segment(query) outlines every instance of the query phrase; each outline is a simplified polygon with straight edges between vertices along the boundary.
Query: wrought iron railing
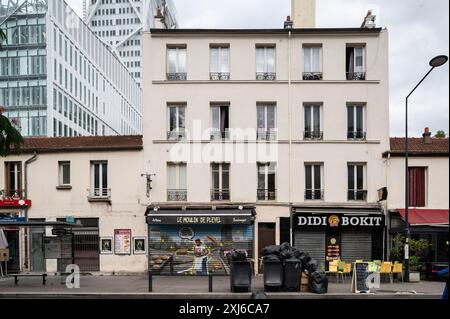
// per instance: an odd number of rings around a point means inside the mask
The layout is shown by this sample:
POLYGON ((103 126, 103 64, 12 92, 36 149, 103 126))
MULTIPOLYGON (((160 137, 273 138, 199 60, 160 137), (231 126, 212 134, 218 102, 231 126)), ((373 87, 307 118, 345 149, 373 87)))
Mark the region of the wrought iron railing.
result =
POLYGON ((25 199, 25 190, 19 189, 21 190, 0 190, 0 199, 25 199))
POLYGON ((230 136, 228 128, 227 130, 223 131, 212 130, 210 135, 210 139, 213 140, 222 140, 229 139, 230 136))
POLYGON ((318 189, 306 189, 305 192, 305 200, 323 200, 324 196, 324 190, 318 189))
POLYGON ((274 189, 258 189, 257 192, 257 199, 260 201, 272 201, 276 200, 276 190, 274 189))
POLYGON ((109 188, 92 188, 88 189, 88 197, 91 199, 110 199, 111 197, 111 189, 109 188))
POLYGON ((187 73, 167 73, 167 79, 170 81, 186 81, 187 79, 187 73))
POLYGON ((367 190, 348 190, 348 200, 353 201, 366 201, 368 192, 367 190))
POLYGON ((180 202, 183 201, 187 201, 187 190, 179 189, 171 189, 167 190, 167 200, 170 201, 176 201, 180 202))
POLYGON ((323 73, 321 72, 304 72, 303 75, 303 80, 322 80, 323 78, 323 73))
POLYGON ((323 140, 323 132, 321 131, 305 131, 304 134, 304 139, 307 140, 323 140))
POLYGON ((230 73, 228 72, 210 72, 210 80, 215 81, 226 81, 230 80, 230 73))
POLYGON ((230 190, 228 189, 212 189, 211 192, 211 201, 225 201, 230 200, 230 190))
POLYGON ((349 131, 347 134, 347 138, 353 140, 366 140, 366 132, 361 131, 357 131, 353 132, 354 131, 349 131))
POLYGON ((366 73, 364 72, 347 72, 347 80, 365 80, 366 78, 366 73))
POLYGON ((277 138, 277 132, 275 129, 267 130, 262 129, 258 129, 257 134, 257 140, 270 141, 276 140, 277 138))
POLYGON ((186 132, 184 131, 168 131, 167 134, 167 140, 172 140, 170 141, 176 140, 174 141, 182 140, 186 139, 186 132))
POLYGON ((276 73, 274 72, 257 72, 256 75, 256 80, 267 81, 275 81, 276 79, 276 73))

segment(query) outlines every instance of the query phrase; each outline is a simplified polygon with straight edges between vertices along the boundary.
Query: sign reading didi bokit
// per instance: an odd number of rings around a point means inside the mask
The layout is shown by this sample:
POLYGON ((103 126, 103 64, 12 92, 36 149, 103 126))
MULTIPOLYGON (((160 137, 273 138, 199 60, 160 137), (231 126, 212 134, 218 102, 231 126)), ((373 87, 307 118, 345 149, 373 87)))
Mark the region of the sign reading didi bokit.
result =
POLYGON ((328 227, 332 228, 347 227, 379 227, 384 226, 384 219, 383 215, 357 215, 335 214, 311 214, 307 215, 301 214, 297 214, 295 217, 295 221, 294 225, 298 227, 328 227))

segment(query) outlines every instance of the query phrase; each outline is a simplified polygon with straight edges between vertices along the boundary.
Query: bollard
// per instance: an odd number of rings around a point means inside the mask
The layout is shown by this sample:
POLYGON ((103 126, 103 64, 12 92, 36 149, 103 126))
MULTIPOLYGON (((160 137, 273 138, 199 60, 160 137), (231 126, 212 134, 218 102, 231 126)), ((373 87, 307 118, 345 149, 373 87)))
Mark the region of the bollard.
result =
POLYGON ((213 276, 211 275, 209 275, 209 291, 210 293, 213 292, 213 276))
POLYGON ((148 271, 148 284, 149 284, 148 288, 148 292, 153 292, 152 281, 153 277, 152 279, 152 275, 151 271, 148 271))

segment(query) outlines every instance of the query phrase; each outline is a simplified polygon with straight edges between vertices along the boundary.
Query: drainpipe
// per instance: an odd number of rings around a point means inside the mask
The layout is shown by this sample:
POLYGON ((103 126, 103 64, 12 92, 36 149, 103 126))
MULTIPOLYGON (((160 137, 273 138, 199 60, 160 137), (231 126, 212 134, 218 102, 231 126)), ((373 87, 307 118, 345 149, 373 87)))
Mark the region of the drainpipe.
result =
MULTIPOLYGON (((36 152, 35 152, 33 156, 24 162, 24 186, 23 195, 24 199, 28 199, 28 165, 35 161, 36 160, 38 156, 36 152)), ((30 270, 29 267, 29 257, 28 232, 28 228, 25 228, 24 235, 24 251, 25 255, 24 266, 25 269, 30 270)), ((27 222, 28 220, 28 207, 25 207, 25 216, 27 222)))
MULTIPOLYGON (((291 94, 292 83, 291 76, 291 68, 292 64, 291 57, 291 46, 292 32, 290 29, 288 32, 288 106, 289 128, 289 185, 289 208, 290 214, 292 217, 292 115, 291 94)), ((291 218, 290 233, 290 237, 291 245, 293 245, 293 231, 292 218, 291 218)))

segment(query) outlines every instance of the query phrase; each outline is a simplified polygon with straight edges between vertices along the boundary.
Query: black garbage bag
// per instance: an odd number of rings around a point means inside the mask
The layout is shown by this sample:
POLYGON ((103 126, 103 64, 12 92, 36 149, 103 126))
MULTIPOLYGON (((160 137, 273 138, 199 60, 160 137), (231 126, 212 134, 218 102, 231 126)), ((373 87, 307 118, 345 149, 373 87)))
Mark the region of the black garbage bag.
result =
POLYGON ((323 273, 319 272, 316 271, 309 276, 309 286, 310 292, 317 294, 326 294, 328 290, 328 280, 327 276, 323 273))
POLYGON ((297 258, 301 260, 303 266, 304 265, 306 268, 306 265, 310 262, 311 258, 308 253, 300 252, 300 256, 297 258))
POLYGON ((275 262, 279 262, 280 261, 280 257, 279 256, 274 254, 269 254, 271 255, 267 255, 263 256, 263 261, 275 262))
POLYGON ((251 295, 251 299, 268 299, 268 297, 266 293, 262 291, 257 291, 259 292, 256 292, 251 295))
POLYGON ((247 260, 247 256, 245 252, 240 250, 234 250, 228 253, 227 253, 226 257, 229 264, 234 261, 245 261, 247 260))
POLYGON ((307 265, 304 265, 304 269, 310 274, 311 274, 317 271, 318 269, 318 264, 314 259, 310 259, 310 261, 305 264, 307 265))
POLYGON ((296 259, 299 259, 300 261, 301 252, 295 248, 293 248, 293 255, 292 257, 296 259))
POLYGON ((276 245, 270 245, 272 246, 268 246, 264 248, 263 247, 262 254, 263 256, 270 255, 279 255, 280 253, 280 246, 276 245))

